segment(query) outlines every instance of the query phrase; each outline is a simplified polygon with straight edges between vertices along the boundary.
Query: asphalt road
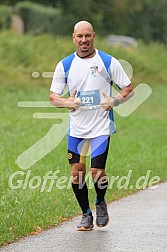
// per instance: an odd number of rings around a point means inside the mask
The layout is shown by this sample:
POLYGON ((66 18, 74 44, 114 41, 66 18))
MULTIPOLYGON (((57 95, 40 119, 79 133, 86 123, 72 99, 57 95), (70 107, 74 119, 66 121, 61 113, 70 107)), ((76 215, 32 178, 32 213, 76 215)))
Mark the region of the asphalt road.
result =
POLYGON ((76 226, 81 217, 81 215, 53 229, 48 230, 36 235, 27 237, 19 241, 1 249, 2 252, 79 252, 101 252, 99 251, 106 252, 133 252, 166 252, 167 250, 167 182, 163 183, 160 183, 156 189, 147 189, 114 202, 108 205, 110 217, 110 222, 106 228, 99 228, 95 227, 92 231, 76 231, 76 226))

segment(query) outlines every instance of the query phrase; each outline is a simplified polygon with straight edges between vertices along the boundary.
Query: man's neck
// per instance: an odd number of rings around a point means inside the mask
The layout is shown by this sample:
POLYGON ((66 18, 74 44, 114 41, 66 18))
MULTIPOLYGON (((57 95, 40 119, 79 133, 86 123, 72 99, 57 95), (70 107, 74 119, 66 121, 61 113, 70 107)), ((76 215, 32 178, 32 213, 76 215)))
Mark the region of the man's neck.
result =
POLYGON ((77 51, 77 56, 83 59, 86 58, 90 58, 94 56, 96 51, 95 50, 94 48, 93 51, 87 55, 83 56, 80 56, 77 51))

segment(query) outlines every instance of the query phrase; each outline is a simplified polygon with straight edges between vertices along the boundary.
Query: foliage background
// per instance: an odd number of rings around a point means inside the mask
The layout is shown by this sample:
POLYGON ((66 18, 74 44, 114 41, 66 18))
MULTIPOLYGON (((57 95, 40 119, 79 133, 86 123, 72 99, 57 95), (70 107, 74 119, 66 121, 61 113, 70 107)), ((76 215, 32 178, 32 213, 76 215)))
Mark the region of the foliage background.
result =
MULTIPOLYGON (((38 23, 38 27, 42 27, 42 23, 44 23, 44 28, 37 29, 38 33, 43 32, 50 32, 56 35, 66 35, 72 32, 73 25, 80 20, 86 20, 91 21, 99 35, 104 36, 110 34, 125 35, 134 37, 138 39, 141 39, 146 42, 155 41, 167 42, 167 17, 166 12, 167 8, 167 4, 166 0, 102 0, 86 0, 83 2, 76 0, 71 1, 67 0, 34 0, 28 2, 21 0, 1 0, 0 3, 11 7, 15 7, 15 11, 22 17, 27 27, 27 23, 38 23), (30 13, 24 11, 18 6, 25 6, 29 4, 30 13), (41 14, 43 17, 42 22, 38 21, 41 20, 41 14)), ((12 8, 10 12, 14 12, 12 8)), ((33 31, 25 29, 27 31, 33 31)))

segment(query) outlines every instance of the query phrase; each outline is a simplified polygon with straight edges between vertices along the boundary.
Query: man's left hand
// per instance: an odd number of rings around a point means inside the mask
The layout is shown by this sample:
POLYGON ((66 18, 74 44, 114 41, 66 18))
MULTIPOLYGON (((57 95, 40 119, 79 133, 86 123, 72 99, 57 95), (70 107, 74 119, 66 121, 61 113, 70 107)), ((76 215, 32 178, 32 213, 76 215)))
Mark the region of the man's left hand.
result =
POLYGON ((113 109, 114 105, 114 99, 109 96, 103 91, 102 90, 102 94, 104 98, 103 100, 100 104, 100 105, 105 111, 109 111, 113 109))
POLYGON ((108 96, 107 95, 103 90, 102 93, 102 94, 104 98, 102 102, 101 101, 100 105, 105 111, 109 111, 113 109, 114 105, 114 101, 113 98, 112 98, 108 96))

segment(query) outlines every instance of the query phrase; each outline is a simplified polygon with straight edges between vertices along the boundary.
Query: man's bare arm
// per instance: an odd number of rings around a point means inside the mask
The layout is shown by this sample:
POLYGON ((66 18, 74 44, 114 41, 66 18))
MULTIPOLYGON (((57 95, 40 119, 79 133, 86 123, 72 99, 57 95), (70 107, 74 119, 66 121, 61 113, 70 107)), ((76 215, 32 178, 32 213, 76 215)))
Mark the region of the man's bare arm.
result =
POLYGON ((103 90, 102 94, 104 98, 105 99, 101 102, 101 106, 104 110, 109 111, 107 110, 112 110, 112 109, 114 106, 114 99, 117 99, 120 105, 121 104, 125 102, 129 99, 134 95, 133 87, 132 84, 129 84, 129 85, 122 89, 114 98, 112 97, 107 96, 103 90))
POLYGON ((62 96, 53 92, 51 92, 49 97, 50 103, 54 106, 58 108, 67 108, 73 111, 74 111, 79 108, 79 107, 81 103, 80 99, 76 98, 75 97, 75 96, 77 92, 77 90, 75 90, 73 94, 68 98, 66 98, 60 97, 62 96))
POLYGON ((122 89, 115 97, 117 99, 118 99, 120 104, 125 102, 129 99, 134 95, 133 87, 132 84, 129 84, 129 85, 122 89))

